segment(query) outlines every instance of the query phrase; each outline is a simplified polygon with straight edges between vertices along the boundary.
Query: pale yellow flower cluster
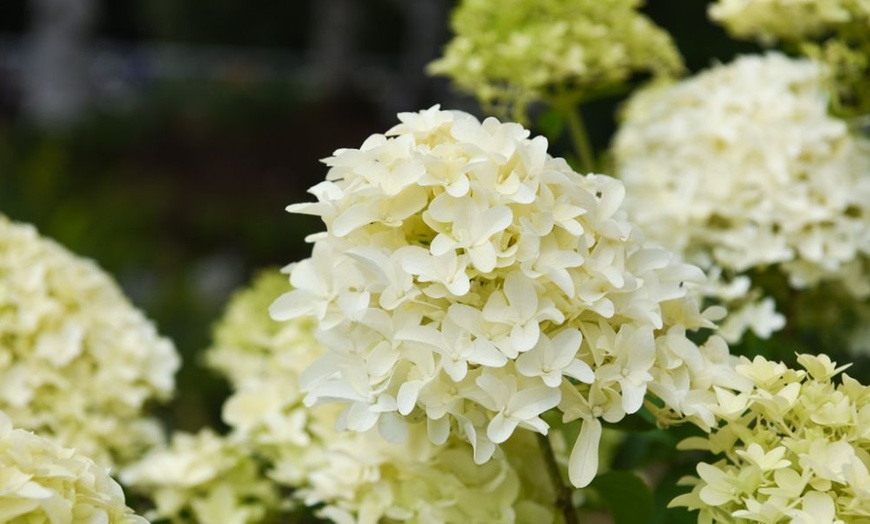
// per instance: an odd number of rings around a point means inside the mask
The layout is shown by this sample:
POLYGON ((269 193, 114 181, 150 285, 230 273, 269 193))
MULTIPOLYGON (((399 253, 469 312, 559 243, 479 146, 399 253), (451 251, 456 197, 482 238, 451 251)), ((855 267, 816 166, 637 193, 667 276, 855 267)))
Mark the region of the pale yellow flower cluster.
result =
POLYGON ((229 438, 253 451, 274 469, 272 476, 287 486, 297 487, 305 483, 313 468, 322 463, 322 441, 333 436, 337 409, 311 410, 303 405, 304 394, 299 387, 299 375, 324 352, 322 346, 314 339, 314 319, 300 319, 294 322, 280 323, 269 318, 268 306, 288 288, 286 277, 276 270, 262 272, 250 286, 235 295, 215 328, 213 345, 205 354, 208 365, 228 378, 234 390, 223 406, 223 419, 232 429, 229 438))
POLYGON ((124 494, 118 483, 109 476, 106 470, 76 451, 22 429, 16 429, 7 415, 0 411, 0 522, 14 524, 69 524, 84 523, 147 524, 146 520, 133 514, 126 506, 124 494))
POLYGON ((683 506, 700 511, 699 522, 734 523, 751 521, 767 524, 785 522, 815 524, 837 524, 869 521, 870 517, 870 389, 844 374, 840 384, 831 379, 847 366, 838 367, 825 355, 805 355, 797 358, 803 369, 793 370, 782 364, 757 357, 752 361, 745 359, 735 370, 754 385, 748 392, 736 393, 724 388, 716 388, 717 403, 714 409, 721 425, 706 437, 689 438, 681 444, 681 448, 707 450, 724 458, 713 464, 700 463, 696 469, 700 478, 685 479, 693 486, 692 491, 673 500, 670 506, 683 506))
POLYGON ((163 439, 157 422, 142 413, 147 403, 170 396, 174 388, 174 374, 179 365, 179 359, 171 342, 159 336, 151 322, 132 306, 113 280, 90 260, 78 258, 56 243, 40 237, 32 226, 14 223, 0 215, 0 406, 18 426, 55 439, 64 446, 73 447, 105 466, 124 462, 163 439))
POLYGON ((719 0, 709 7, 709 17, 725 26, 731 35, 739 38, 756 40, 766 45, 779 43, 826 64, 829 70, 828 87, 832 95, 831 108, 840 115, 864 116, 870 109, 870 3, 866 0, 719 0))
POLYGON ((483 104, 497 107, 515 105, 514 117, 522 121, 524 104, 540 99, 550 100, 567 95, 573 99, 588 98, 626 82, 631 75, 639 73, 662 75, 677 73, 682 70, 681 58, 668 34, 637 10, 641 0, 513 0, 494 2, 490 0, 463 0, 453 13, 452 24, 455 36, 445 49, 444 56, 430 65, 429 72, 449 76, 459 88, 475 94, 483 104))
POLYGON ((452 437, 443 445, 431 444, 424 425, 414 425, 404 444, 386 442, 374 433, 339 432, 323 442, 322 463, 311 471, 308 483, 299 493, 307 505, 324 504, 318 515, 338 524, 374 524, 385 521, 428 523, 491 522, 496 523, 529 522, 552 522, 555 515, 555 493, 546 471, 535 439, 530 432, 520 431, 506 443, 504 456, 478 466, 472 462, 470 445, 452 437))
POLYGON ((376 523, 385 519, 413 522, 479 522, 552 521, 554 493, 539 460, 528 465, 528 458, 538 452, 529 433, 512 440, 505 456, 480 467, 472 463, 470 446, 455 439, 440 447, 428 442, 425 427, 414 427, 405 445, 391 444, 370 433, 340 432, 334 429, 340 410, 335 406, 304 407, 297 384, 301 370, 325 351, 313 336, 315 322, 306 318, 280 324, 268 318, 267 306, 288 287, 286 277, 274 271, 261 273, 251 287, 235 295, 215 330, 215 342, 207 354, 208 363, 228 377, 236 390, 224 405, 223 417, 232 430, 223 438, 205 430, 197 435, 177 435, 169 448, 153 452, 121 475, 125 483, 151 495, 156 507, 152 517, 169 519, 172 523, 243 524, 259 522, 271 511, 287 510, 288 504, 321 505, 320 515, 336 522, 376 523), (292 499, 277 501, 277 489, 295 490, 292 499))
POLYGON ((402 441, 410 431, 406 420, 425 420, 431 442, 441 444, 454 434, 473 445, 475 462, 485 464, 518 427, 546 434, 549 428, 540 415, 558 405, 566 420, 582 419, 582 429, 571 455, 569 470, 573 484, 585 487, 595 476, 602 419, 611 423, 639 410, 649 389, 677 413, 712 419, 703 409, 712 384, 728 380, 728 354, 723 341, 716 337, 700 348, 686 337, 686 330, 713 325, 686 296, 685 283, 704 278, 697 267, 673 263, 668 251, 648 248, 639 229, 626 220, 621 208, 625 190, 620 182, 604 175, 579 175, 562 159, 548 156, 545 137, 529 138, 529 132, 517 124, 503 124, 493 118, 481 122, 467 114, 437 108, 399 115, 401 123, 386 133, 370 136, 359 149, 342 149, 325 161, 331 168, 325 181, 310 189, 319 202, 293 205, 288 210, 321 216, 328 230, 314 236, 313 256, 288 268, 293 289, 270 307, 273 318, 284 320, 312 316, 318 321, 319 339, 329 351, 301 375, 307 403, 338 401, 348 406, 340 418, 341 426, 360 432, 376 427, 388 440, 402 441))
POLYGON ((125 486, 133 487, 136 491, 149 494, 155 507, 145 516, 175 523, 206 524, 251 524, 263 521, 269 510, 280 506, 277 486, 262 475, 259 466, 243 443, 221 437, 209 430, 203 430, 196 434, 179 433, 174 435, 168 447, 153 449, 138 462, 123 470, 120 477, 125 486))
MULTIPOLYGON (((744 56, 727 65, 719 66, 677 84, 644 90, 632 98, 625 109, 623 124, 615 139, 613 152, 618 174, 627 186, 626 205, 630 215, 651 238, 714 274, 732 274, 775 266, 787 275, 791 286, 802 289, 822 281, 839 281, 858 298, 870 296, 870 272, 866 271, 870 247, 870 141, 851 134, 845 123, 828 115, 823 71, 818 64, 773 53, 762 56, 744 56)), ((751 302, 752 313, 733 318, 743 325, 728 328, 737 335, 754 321, 753 330, 762 337, 783 325, 769 303, 751 302)), ((726 299, 746 296, 751 282, 717 279, 721 287, 709 291, 726 299)))
POLYGON ((756 39, 768 43, 781 40, 796 41, 818 37, 839 25, 850 22, 857 17, 870 18, 870 4, 865 0, 719 0, 709 7, 709 14, 712 19, 724 25, 734 37, 749 39, 756 39))

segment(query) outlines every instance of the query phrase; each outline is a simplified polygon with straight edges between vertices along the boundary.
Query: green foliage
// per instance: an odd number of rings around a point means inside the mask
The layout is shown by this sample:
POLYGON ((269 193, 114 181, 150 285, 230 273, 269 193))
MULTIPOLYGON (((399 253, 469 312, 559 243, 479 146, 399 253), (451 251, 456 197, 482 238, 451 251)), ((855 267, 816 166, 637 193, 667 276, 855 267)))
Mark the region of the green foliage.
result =
POLYGON ((633 524, 651 522, 653 515, 653 495, 647 484, 634 473, 626 471, 611 471, 597 476, 590 485, 600 496, 608 507, 614 520, 615 524, 633 524))

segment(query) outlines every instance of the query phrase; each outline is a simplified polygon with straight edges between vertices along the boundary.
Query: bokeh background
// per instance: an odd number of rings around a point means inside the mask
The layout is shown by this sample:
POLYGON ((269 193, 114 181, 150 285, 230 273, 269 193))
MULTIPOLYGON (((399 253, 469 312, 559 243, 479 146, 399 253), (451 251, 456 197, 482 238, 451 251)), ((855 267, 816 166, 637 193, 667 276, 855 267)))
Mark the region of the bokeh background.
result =
MULTIPOLYGON (((208 344, 211 326, 232 291, 245 283, 258 268, 284 265, 309 255, 303 237, 320 229, 318 221, 285 213, 285 205, 307 199, 306 189, 321 180, 327 171, 319 161, 340 147, 356 147, 369 135, 390 128, 398 111, 413 111, 437 104, 480 114, 473 100, 453 91, 445 79, 428 77, 423 70, 449 39, 449 13, 455 2, 444 0, 269 0, 253 3, 236 0, 1 0, 0 5, 0 212, 15 220, 29 222, 75 252, 93 258, 115 275, 130 297, 175 341, 185 361, 175 401, 162 412, 169 426, 192 431, 207 424, 219 428, 219 409, 228 387, 202 367, 197 357, 208 344)), ((705 0, 650 0, 643 10, 673 35, 691 72, 757 48, 728 39, 722 29, 707 22, 705 0)), ((620 99, 596 101, 585 112, 593 143, 600 151, 609 144, 620 99)))

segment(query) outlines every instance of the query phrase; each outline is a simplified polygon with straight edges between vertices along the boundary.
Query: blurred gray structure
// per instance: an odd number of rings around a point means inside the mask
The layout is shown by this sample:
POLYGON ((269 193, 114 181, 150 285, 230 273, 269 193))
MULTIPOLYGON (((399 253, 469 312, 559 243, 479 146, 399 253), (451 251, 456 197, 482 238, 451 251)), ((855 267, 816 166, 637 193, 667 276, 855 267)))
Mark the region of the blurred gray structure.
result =
POLYGON ((392 119, 397 111, 415 110, 425 100, 439 100, 450 106, 452 101, 446 81, 429 79, 424 72, 426 64, 437 56, 447 37, 447 21, 451 0, 391 0, 386 4, 395 10, 401 23, 401 43, 396 56, 366 53, 361 46, 366 26, 382 22, 371 17, 368 0, 312 0, 307 50, 203 44, 194 45, 155 41, 121 41, 96 38, 94 32, 100 13, 99 0, 29 0, 30 21, 28 31, 21 39, 0 38, 0 92, 12 93, 24 119, 48 129, 63 129, 73 124, 91 109, 124 109, 153 83, 178 81, 231 82, 241 74, 249 84, 275 83, 294 86, 316 100, 351 93, 369 100, 385 118, 392 119))
POLYGON ((98 14, 98 3, 94 0, 29 0, 31 27, 26 39, 25 64, 22 70, 22 107, 25 117, 45 127, 52 128, 65 127, 75 122, 85 110, 91 98, 87 68, 90 58, 89 42, 98 14))

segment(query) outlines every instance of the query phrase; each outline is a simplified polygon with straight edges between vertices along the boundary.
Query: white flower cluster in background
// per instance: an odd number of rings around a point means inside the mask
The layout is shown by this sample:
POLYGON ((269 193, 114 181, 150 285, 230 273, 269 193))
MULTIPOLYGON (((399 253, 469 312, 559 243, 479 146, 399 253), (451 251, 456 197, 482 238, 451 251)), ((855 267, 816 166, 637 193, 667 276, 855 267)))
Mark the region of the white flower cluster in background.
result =
POLYGON ((684 479, 694 486, 691 492, 675 499, 670 506, 683 506, 700 511, 699 522, 735 523, 748 521, 764 523, 792 522, 799 523, 825 523, 866 522, 870 517, 870 407, 870 389, 844 374, 838 385, 831 379, 847 366, 838 367, 825 355, 803 355, 797 359, 803 369, 793 370, 783 364, 756 357, 752 362, 745 358, 735 370, 754 385, 751 390, 741 393, 716 387, 717 401, 714 410, 722 424, 706 438, 689 438, 680 445, 684 449, 702 449, 723 457, 715 464, 701 463, 696 467, 700 478, 684 479))
POLYGON ((171 342, 159 336, 152 323, 133 307, 112 279, 91 261, 77 257, 53 241, 41 238, 32 226, 14 223, 0 215, 0 406, 18 426, 55 439, 63 445, 73 447, 105 466, 126 461, 161 440, 162 434, 156 421, 144 415, 143 410, 148 402, 169 397, 174 390, 174 374, 181 362, 171 342))
POLYGON ((61 447, 54 442, 22 429, 16 429, 7 415, 0 411, 0 522, 9 523, 46 524, 99 523, 126 524, 147 524, 146 520, 133 514, 126 506, 124 494, 118 483, 109 476, 107 471, 73 449, 61 447))
POLYGON ((518 431, 504 446, 504 455, 479 466, 471 462, 471 447, 453 436, 443 446, 431 443, 422 424, 411 427, 405 443, 398 445, 383 440, 375 433, 339 432, 323 442, 323 463, 312 471, 307 486, 298 493, 307 505, 324 504, 318 515, 338 524, 393 522, 448 523, 473 522, 511 523, 516 522, 552 522, 555 516, 555 493, 533 434, 527 431, 518 431))
POLYGON ((271 306, 272 317, 280 321, 314 315, 318 322, 318 338, 329 351, 301 375, 307 404, 334 401, 347 403, 340 426, 361 432, 377 426, 386 439, 399 442, 408 435, 407 419, 425 421, 430 441, 440 445, 453 433, 473 445, 475 462, 485 464, 518 427, 546 434, 549 428, 540 415, 558 405, 567 420, 583 419, 581 432, 570 457, 570 478, 576 486, 586 486, 595 475, 602 419, 613 423, 639 410, 649 389, 677 414, 712 420, 705 407, 712 384, 729 379, 727 347, 715 336, 701 349, 686 337, 686 330, 712 325, 685 296, 687 283, 704 279, 698 267, 673 263, 667 250, 646 248, 641 230, 625 219, 621 206, 625 191, 622 183, 605 175, 577 175, 563 159, 549 157, 545 137, 529 138, 529 132, 517 124, 503 124, 492 117, 482 122, 467 114, 437 108, 399 115, 401 123, 386 133, 370 136, 359 149, 343 149, 327 160, 327 180, 310 189, 319 202, 291 205, 289 211, 321 216, 328 231, 313 236, 313 256, 288 268, 293 289, 271 306))
POLYGON ((120 479, 123 484, 149 496, 153 501, 154 509, 144 515, 150 518, 168 521, 174 523, 207 524, 251 524, 263 521, 269 510, 279 506, 277 486, 262 475, 257 463, 243 444, 231 439, 226 439, 207 429, 196 434, 180 433, 173 435, 169 446, 153 449, 139 461, 121 471, 120 479))
MULTIPOLYGON (((823 69, 815 63, 772 53, 762 56, 746 56, 673 85, 656 87, 637 93, 625 107, 623 124, 612 147, 617 171, 627 188, 626 206, 631 217, 654 240, 713 273, 732 274, 774 266, 786 274, 792 287, 803 288, 825 281, 841 282, 856 298, 870 297, 870 272, 866 271, 870 252, 870 143, 850 133, 846 123, 828 115, 823 69)), ((772 313, 771 305, 755 304, 769 321, 752 327, 761 336, 782 326, 782 319, 772 313)), ((726 281, 720 291, 749 288, 749 283, 726 281)))
POLYGON ((850 22, 859 16, 870 19, 870 3, 860 0, 719 0, 708 8, 710 17, 725 26, 732 35, 739 38, 754 38, 767 43, 779 40, 791 41, 820 36, 838 25, 850 22))
POLYGON ((227 378, 233 389, 232 395, 224 402, 222 418, 232 429, 228 438, 242 445, 262 459, 271 471, 270 476, 283 485, 295 488, 304 485, 313 470, 321 466, 325 459, 323 452, 324 442, 335 434, 334 427, 338 409, 312 410, 303 405, 304 394, 299 387, 299 374, 324 352, 314 337, 315 322, 311 319, 300 319, 295 322, 279 323, 269 318, 268 307, 287 287, 286 277, 275 269, 259 274, 249 287, 235 294, 215 328, 212 346, 206 352, 207 364, 227 378))
POLYGON ((339 432, 334 429, 340 408, 328 405, 305 408, 297 386, 299 373, 325 350, 313 339, 314 322, 307 318, 281 323, 268 319, 267 306, 288 287, 286 278, 276 270, 260 274, 251 287, 235 295, 215 330, 215 342, 207 354, 208 363, 229 378, 235 390, 224 406, 224 420, 233 429, 224 438, 206 430, 196 435, 177 434, 168 448, 155 451, 122 473, 123 482, 152 497, 156 509, 148 515, 175 523, 240 524, 259 522, 271 511, 287 509, 288 504, 322 505, 320 515, 335 522, 377 523, 385 519, 416 522, 551 522, 555 495, 540 460, 529 463, 529 457, 539 452, 528 431, 512 440, 505 456, 480 467, 471 462, 469 445, 453 439, 445 446, 435 446, 418 428, 404 446, 389 443, 370 433, 339 432), (295 490, 292 499, 280 504, 276 496, 279 487, 295 490))

